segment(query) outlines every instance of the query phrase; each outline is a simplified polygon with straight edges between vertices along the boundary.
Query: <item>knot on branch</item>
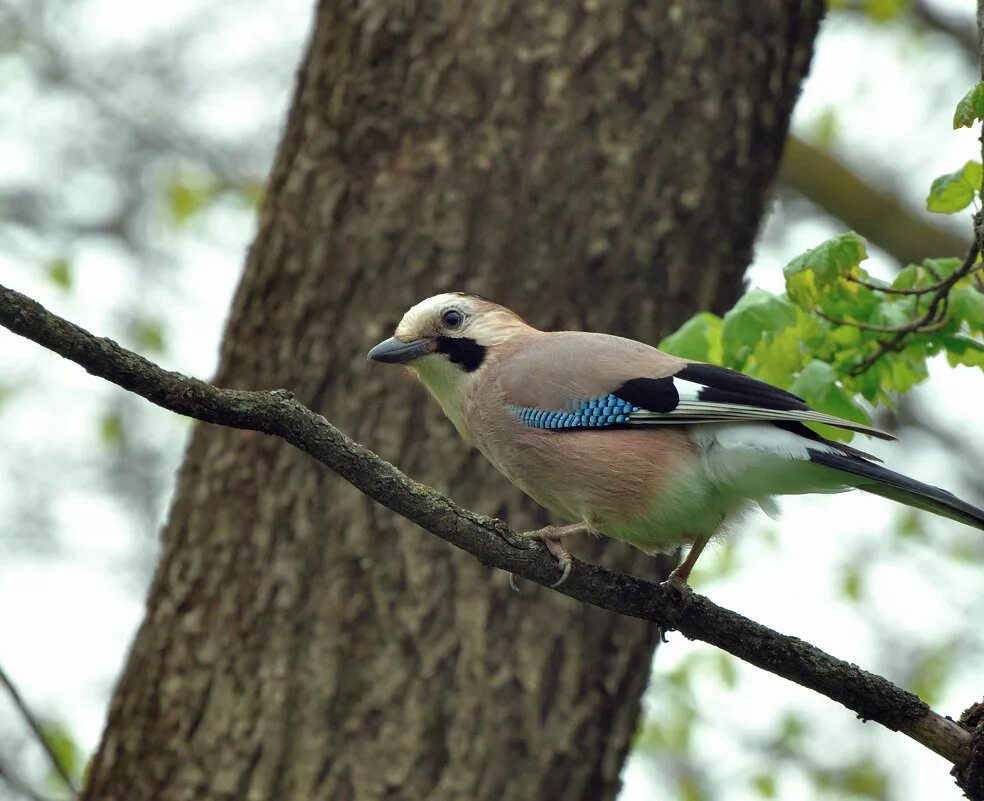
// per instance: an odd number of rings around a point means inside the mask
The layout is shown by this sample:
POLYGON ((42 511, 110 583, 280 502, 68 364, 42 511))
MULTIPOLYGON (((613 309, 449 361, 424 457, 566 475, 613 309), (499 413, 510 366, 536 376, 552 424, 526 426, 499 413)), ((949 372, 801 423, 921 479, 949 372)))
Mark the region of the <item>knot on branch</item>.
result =
POLYGON ((951 771, 951 775, 955 777, 957 785, 962 789, 966 797, 972 801, 984 801, 984 701, 973 704, 964 711, 959 720, 960 724, 971 732, 970 757, 965 764, 955 766, 951 771))

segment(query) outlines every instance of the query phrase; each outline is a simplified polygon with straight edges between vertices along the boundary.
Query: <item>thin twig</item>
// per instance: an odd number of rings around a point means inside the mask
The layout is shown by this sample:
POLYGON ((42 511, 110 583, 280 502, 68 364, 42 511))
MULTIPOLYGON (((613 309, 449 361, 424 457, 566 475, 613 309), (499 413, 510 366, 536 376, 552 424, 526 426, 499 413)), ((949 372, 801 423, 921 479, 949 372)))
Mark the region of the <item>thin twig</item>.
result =
MULTIPOLYGON (((889 286, 884 286, 853 276, 847 276, 847 280, 869 289, 883 294, 906 295, 915 295, 920 296, 934 292, 940 289, 943 281, 937 280, 937 282, 923 287, 905 288, 897 288, 889 286)), ((975 265, 968 274, 974 274, 976 280, 980 281, 981 279, 979 271, 982 265, 975 265)), ((925 265, 924 270, 936 272, 929 265, 925 265)))
MULTIPOLYGON (((476 556, 483 564, 509 571, 548 587, 556 581, 556 566, 541 547, 500 522, 461 508, 436 491, 410 479, 283 391, 249 391, 225 389, 164 369, 108 339, 100 338, 52 313, 24 295, 0 286, 0 324, 85 368, 89 372, 129 390, 166 409, 206 422, 275 435, 314 458, 370 497, 446 541, 476 556)), ((643 619, 723 649, 749 663, 814 690, 850 708, 863 718, 904 733, 958 766, 970 765, 975 741, 968 730, 938 714, 914 694, 796 638, 783 635, 696 595, 687 603, 672 589, 597 566, 576 562, 568 579, 555 590, 572 598, 623 614, 643 619)))
POLYGON ((21 779, 9 768, 0 760, 0 781, 6 784, 11 791, 31 801, 51 801, 33 790, 25 781, 21 779))
MULTIPOLYGON (((924 333, 939 330, 946 324, 945 316, 949 300, 949 292, 956 283, 976 270, 976 261, 980 251, 978 242, 975 235, 975 241, 971 246, 961 266, 946 278, 938 282, 937 287, 931 298, 924 314, 910 323, 899 327, 889 340, 879 342, 876 350, 856 367, 850 371, 850 376, 858 376, 866 371, 887 353, 899 350, 907 337, 914 333, 924 333)), ((975 229, 980 226, 975 216, 975 229)))
POLYGON ((73 795, 78 795, 78 790, 68 768, 63 763, 46 738, 41 725, 20 694, 16 686, 0 664, 0 682, 5 688, 18 711, 39 744, 46 754, 53 768, 63 780, 73 795))
POLYGON ((911 332, 912 330, 910 323, 896 326, 883 326, 871 324, 860 321, 855 321, 838 318, 828 315, 821 311, 817 311, 817 315, 828 322, 836 325, 853 327, 862 330, 883 333, 897 333, 901 331, 911 332))

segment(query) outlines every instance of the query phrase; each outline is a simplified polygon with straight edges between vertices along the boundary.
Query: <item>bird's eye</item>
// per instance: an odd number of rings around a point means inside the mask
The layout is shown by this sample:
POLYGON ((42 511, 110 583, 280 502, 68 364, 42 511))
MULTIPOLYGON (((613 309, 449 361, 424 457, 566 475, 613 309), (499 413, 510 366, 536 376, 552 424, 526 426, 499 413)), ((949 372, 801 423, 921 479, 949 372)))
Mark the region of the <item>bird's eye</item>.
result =
POLYGON ((459 310, 451 309, 444 312, 441 319, 442 325, 447 329, 456 329, 460 327, 465 319, 463 315, 459 310))

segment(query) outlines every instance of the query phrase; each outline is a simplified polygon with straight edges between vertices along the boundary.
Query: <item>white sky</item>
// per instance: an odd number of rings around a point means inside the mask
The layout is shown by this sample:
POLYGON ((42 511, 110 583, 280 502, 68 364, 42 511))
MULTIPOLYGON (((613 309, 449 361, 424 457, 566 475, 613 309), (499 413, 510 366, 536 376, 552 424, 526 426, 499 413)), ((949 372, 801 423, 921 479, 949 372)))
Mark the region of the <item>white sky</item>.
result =
MULTIPOLYGON (((105 498, 69 488, 53 510, 61 548, 55 555, 15 554, 0 565, 0 662, 38 709, 65 719, 86 749, 97 745, 109 692, 143 610, 143 589, 133 586, 125 567, 135 551, 130 522, 105 498)), ((868 159, 903 192, 919 201, 935 176, 979 156, 976 132, 950 130, 952 109, 974 78, 954 79, 963 70, 958 55, 940 54, 933 41, 902 41, 892 32, 858 35, 841 23, 826 30, 796 115, 797 129, 806 133, 825 108, 841 108, 838 131, 844 152, 857 164, 868 159), (944 75, 928 95, 922 77, 944 75)), ((752 526, 740 536, 740 568, 730 579, 701 587, 699 567, 694 581, 716 601, 778 630, 799 636, 838 656, 876 670, 884 669, 869 620, 841 600, 839 582, 845 562, 870 545, 885 544, 896 517, 890 502, 857 494, 784 499, 782 521, 761 526, 778 532, 774 545, 752 526)), ((180 239, 180 289, 174 292, 138 284, 122 253, 92 246, 76 254, 76 288, 68 298, 36 274, 37 267, 0 258, 0 278, 95 332, 113 333, 113 307, 135 294, 168 307, 170 346, 165 365, 205 378, 212 373, 222 322, 252 230, 243 216, 218 210, 180 239)), ((877 744, 898 771, 897 799, 959 799, 942 760, 901 736, 866 725, 823 698, 757 670, 742 667, 738 689, 725 689, 713 680, 701 683, 701 703, 707 710, 700 743, 720 764, 722 781, 750 759, 731 734, 795 708, 810 719, 818 754, 834 763, 874 730, 877 744)), ((31 386, 0 412, 0 445, 6 458, 27 452, 37 434, 64 442, 65 459, 82 461, 100 443, 91 415, 113 389, 31 344, 0 332, 0 377, 31 386)), ((968 633, 972 623, 948 601, 957 597, 983 599, 978 570, 938 558, 927 548, 906 550, 875 568, 869 588, 879 613, 919 640, 939 629, 968 633)), ((146 36, 203 7, 204 0, 152 4, 100 0, 87 4, 82 29, 97 42, 146 36)), ((920 390, 925 406, 984 449, 984 435, 964 422, 980 418, 981 372, 934 365, 931 385, 920 390)), ((301 43, 309 20, 309 2, 287 2, 255 12, 210 55, 223 70, 249 60, 269 27, 301 43)), ((796 225, 760 249, 750 273, 752 284, 781 290, 781 265, 834 232, 823 221, 796 225)), ((945 453, 903 445, 876 449, 892 467, 957 491, 945 453)), ((268 100, 236 87, 209 112, 208 124, 219 130, 241 115, 267 113, 268 100)), ((669 797, 646 758, 635 758, 627 768, 623 801, 669 797)), ((983 693, 972 662, 937 709, 953 716, 983 693)), ((669 670, 696 650, 709 649, 672 634, 670 645, 660 649, 655 671, 669 670)), ((780 786, 783 799, 808 798, 810 788, 793 776, 780 786)), ((968 534, 944 521, 930 527, 943 543, 968 534)), ((161 410, 161 437, 181 437, 183 425, 161 410)), ((728 800, 756 797, 736 786, 727 793, 728 800)), ((658 716, 665 699, 649 697, 648 708, 658 716)), ((14 491, 0 483, 0 509, 14 491)))

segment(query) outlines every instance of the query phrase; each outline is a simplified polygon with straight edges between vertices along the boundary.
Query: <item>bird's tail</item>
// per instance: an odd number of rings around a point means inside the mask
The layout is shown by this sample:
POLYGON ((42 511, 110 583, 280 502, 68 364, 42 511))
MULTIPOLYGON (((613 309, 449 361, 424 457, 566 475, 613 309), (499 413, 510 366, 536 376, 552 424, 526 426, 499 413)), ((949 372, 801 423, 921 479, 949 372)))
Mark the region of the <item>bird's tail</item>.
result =
POLYGON ((984 511, 939 488, 917 481, 873 463, 855 457, 810 449, 809 453, 811 461, 852 475, 856 478, 848 483, 860 490, 888 498, 912 507, 946 517, 976 528, 984 530, 984 511))

